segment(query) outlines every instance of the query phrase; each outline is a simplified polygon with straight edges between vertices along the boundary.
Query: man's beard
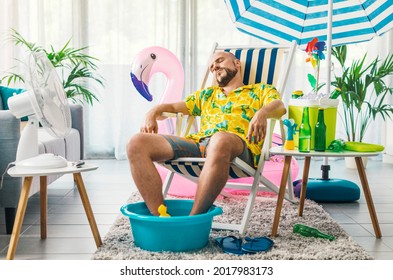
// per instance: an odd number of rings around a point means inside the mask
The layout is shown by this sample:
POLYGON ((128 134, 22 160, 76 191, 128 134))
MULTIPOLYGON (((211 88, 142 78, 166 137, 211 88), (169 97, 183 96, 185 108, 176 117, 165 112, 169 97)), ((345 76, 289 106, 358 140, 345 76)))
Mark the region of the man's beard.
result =
POLYGON ((223 87, 227 85, 236 75, 238 71, 236 68, 232 69, 226 68, 221 68, 224 72, 225 70, 226 75, 221 76, 217 76, 217 82, 220 87, 223 87))

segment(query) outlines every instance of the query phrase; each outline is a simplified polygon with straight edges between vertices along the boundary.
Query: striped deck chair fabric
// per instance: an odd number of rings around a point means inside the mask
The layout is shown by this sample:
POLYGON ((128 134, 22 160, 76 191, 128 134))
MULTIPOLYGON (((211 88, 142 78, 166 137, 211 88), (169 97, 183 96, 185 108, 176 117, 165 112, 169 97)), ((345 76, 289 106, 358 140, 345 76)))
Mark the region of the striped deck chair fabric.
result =
MULTIPOLYGON (((241 61, 242 65, 243 84, 251 84, 263 82, 274 85, 280 94, 283 94, 288 74, 294 55, 296 44, 292 44, 283 46, 274 45, 262 46, 249 46, 243 47, 239 46, 231 47, 214 45, 211 58, 216 51, 227 51, 232 53, 241 61)), ((231 163, 229 175, 229 179, 234 179, 246 177, 254 177, 253 184, 246 184, 232 183, 228 182, 225 188, 233 188, 246 190, 250 190, 247 207, 244 214, 243 221, 239 224, 221 224, 213 223, 213 228, 222 229, 236 230, 243 234, 246 229, 254 203, 257 191, 264 190, 268 190, 278 192, 278 187, 261 174, 264 166, 265 161, 269 159, 269 152, 275 121, 269 119, 267 132, 261 158, 256 170, 237 157, 231 163)), ((165 196, 168 192, 171 182, 175 173, 179 174, 196 183, 206 160, 203 158, 179 158, 177 159, 158 163, 170 171, 163 185, 165 196)), ((205 88, 208 83, 212 84, 209 69, 209 64, 207 68, 201 88, 205 88)), ((288 200, 294 201, 292 182, 290 182, 286 196, 288 200)), ((183 134, 188 134, 190 124, 183 134)))
POLYGON ((257 49, 253 48, 245 49, 225 49, 225 51, 233 53, 242 63, 242 67, 243 83, 247 85, 248 84, 254 84, 264 82, 268 84, 277 85, 277 81, 279 77, 278 73, 280 73, 282 60, 286 50, 274 47, 270 49, 257 49))

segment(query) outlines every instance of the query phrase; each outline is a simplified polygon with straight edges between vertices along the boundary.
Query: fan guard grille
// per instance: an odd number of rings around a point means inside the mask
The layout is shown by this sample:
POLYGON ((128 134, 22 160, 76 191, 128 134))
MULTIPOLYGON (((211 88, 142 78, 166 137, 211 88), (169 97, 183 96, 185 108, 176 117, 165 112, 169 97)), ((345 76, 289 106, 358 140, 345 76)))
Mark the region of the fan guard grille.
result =
POLYGON ((68 135, 71 129, 71 114, 67 98, 61 81, 55 69, 44 52, 32 52, 29 61, 29 66, 30 84, 36 100, 31 100, 38 120, 47 130, 52 136, 62 138, 68 135))

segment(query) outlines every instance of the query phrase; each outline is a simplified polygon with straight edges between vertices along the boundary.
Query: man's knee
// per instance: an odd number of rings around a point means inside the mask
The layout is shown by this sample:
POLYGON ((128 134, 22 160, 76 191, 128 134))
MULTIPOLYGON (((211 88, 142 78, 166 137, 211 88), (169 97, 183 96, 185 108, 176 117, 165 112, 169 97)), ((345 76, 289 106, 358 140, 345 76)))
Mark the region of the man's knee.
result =
POLYGON ((243 148, 243 143, 239 136, 226 132, 216 132, 211 138, 208 147, 208 154, 212 153, 224 156, 228 156, 232 157, 234 153, 236 155, 242 152, 243 148))
POLYGON ((127 144, 126 147, 128 159, 132 161, 133 159, 138 160, 145 157, 149 158, 154 161, 168 160, 173 157, 173 150, 171 146, 167 140, 163 136, 158 134, 142 133, 138 133, 131 137, 131 138, 127 144))
POLYGON ((227 132, 218 132, 213 135, 212 135, 210 140, 209 145, 213 145, 217 148, 226 147, 231 141, 231 134, 227 132))
POLYGON ((142 151, 145 151, 144 147, 145 139, 145 135, 142 134, 144 133, 137 133, 131 137, 126 146, 127 155, 129 159, 131 159, 136 156, 142 151))

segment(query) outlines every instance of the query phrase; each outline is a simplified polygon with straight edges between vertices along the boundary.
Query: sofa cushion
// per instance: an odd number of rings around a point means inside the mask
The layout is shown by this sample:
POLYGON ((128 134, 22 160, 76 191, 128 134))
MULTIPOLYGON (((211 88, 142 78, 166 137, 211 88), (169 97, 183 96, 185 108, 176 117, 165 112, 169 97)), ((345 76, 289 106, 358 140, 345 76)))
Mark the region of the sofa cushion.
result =
POLYGON ((59 156, 66 157, 64 139, 54 137, 47 132, 45 128, 39 128, 38 131, 38 137, 39 153, 52 153, 59 156))
MULTIPOLYGON (((13 96, 21 93, 25 91, 25 89, 18 89, 1 86, 0 87, 0 94, 2 102, 1 102, 2 104, 1 105, 3 110, 9 110, 8 103, 8 99, 13 96)), ((21 121, 27 121, 28 119, 27 117, 23 117, 22 116, 21 121)))
POLYGON ((66 157, 68 161, 77 161, 81 159, 82 158, 80 146, 81 146, 81 138, 78 130, 73 128, 72 128, 70 133, 66 136, 64 140, 65 142, 65 147, 66 157))
POLYGON ((71 129, 69 134, 64 138, 57 138, 49 134, 45 128, 38 128, 38 137, 39 153, 51 153, 65 157, 69 161, 76 161, 80 159, 80 140, 79 131, 73 128, 71 129))

